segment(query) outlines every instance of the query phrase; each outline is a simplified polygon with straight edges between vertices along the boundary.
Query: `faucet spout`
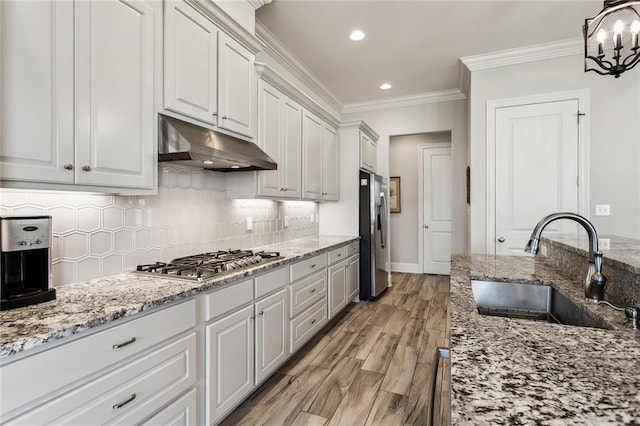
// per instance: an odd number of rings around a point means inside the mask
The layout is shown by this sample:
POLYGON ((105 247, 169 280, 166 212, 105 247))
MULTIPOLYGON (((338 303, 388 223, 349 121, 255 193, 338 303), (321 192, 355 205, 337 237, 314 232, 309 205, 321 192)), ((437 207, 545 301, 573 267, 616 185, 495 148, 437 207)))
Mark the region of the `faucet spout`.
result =
POLYGON ((524 249, 525 251, 535 255, 538 252, 541 235, 546 226, 555 220, 564 219, 569 219, 578 223, 586 230, 589 240, 589 268, 585 282, 585 296, 594 301, 601 301, 604 297, 604 290, 607 279, 602 272, 603 255, 598 248, 598 239, 596 230, 592 223, 581 215, 569 212, 560 212, 548 215, 541 219, 536 225, 532 232, 530 239, 524 249))

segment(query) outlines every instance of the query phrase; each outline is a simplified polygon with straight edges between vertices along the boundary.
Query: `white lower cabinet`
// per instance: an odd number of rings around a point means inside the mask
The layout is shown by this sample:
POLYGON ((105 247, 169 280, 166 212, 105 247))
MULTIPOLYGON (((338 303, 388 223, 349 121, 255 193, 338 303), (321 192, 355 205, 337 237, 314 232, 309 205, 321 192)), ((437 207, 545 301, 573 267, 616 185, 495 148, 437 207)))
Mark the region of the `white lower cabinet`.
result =
POLYGON ((256 335, 255 354, 255 384, 259 383, 271 374, 288 356, 288 333, 286 288, 271 296, 266 298, 255 304, 256 320, 255 331, 256 335))
POLYGON ((328 272, 328 286, 329 290, 328 299, 329 304, 328 311, 329 319, 331 319, 347 305, 348 299, 346 283, 345 262, 343 261, 329 267, 328 272))
POLYGON ((211 324, 206 327, 206 372, 207 424, 213 423, 241 400, 254 388, 254 307, 250 305, 211 324))
POLYGON ((0 423, 29 425, 38 424, 89 424, 113 422, 123 424, 139 423, 167 405, 196 384, 196 365, 195 300, 190 300, 173 307, 159 311, 3 366, 0 368, 2 403, 0 423), (24 381, 24 377, 37 377, 37 380, 24 381))
POLYGON ((355 255, 346 260, 346 275, 348 300, 353 300, 359 293, 360 288, 359 287, 359 255, 355 255))
POLYGON ((195 388, 193 388, 184 395, 166 407, 149 419, 143 422, 144 425, 155 426, 197 426, 197 393, 195 388))

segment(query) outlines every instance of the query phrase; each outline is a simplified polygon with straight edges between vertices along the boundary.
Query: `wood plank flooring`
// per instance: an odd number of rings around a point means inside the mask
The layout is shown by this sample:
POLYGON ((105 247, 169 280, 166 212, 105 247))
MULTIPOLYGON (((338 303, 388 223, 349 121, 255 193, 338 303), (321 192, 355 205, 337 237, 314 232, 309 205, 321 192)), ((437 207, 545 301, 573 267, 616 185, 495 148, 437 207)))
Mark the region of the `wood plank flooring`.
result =
MULTIPOLYGON (((435 350, 439 346, 448 346, 448 332, 449 276, 392 273, 393 286, 375 302, 361 302, 350 306, 340 319, 316 336, 259 389, 223 421, 222 425, 344 425, 426 425, 428 390, 435 350)), ((434 409, 441 419, 440 424, 449 424, 449 404, 437 402, 434 409)), ((443 385, 439 392, 445 396, 448 392, 448 386, 443 385)), ((439 374, 446 374, 446 368, 441 364, 439 374)))

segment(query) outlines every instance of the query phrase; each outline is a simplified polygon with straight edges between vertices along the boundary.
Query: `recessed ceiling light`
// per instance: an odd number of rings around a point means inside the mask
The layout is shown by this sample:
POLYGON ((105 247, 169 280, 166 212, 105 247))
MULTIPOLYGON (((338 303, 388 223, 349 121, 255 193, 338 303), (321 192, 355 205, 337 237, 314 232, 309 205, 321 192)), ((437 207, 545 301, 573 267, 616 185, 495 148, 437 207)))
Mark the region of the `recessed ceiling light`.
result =
POLYGON ((203 160, 203 163, 206 164, 213 164, 213 161, 211 160, 203 160))
POLYGON ((365 33, 360 30, 354 30, 349 36, 350 39, 354 41, 359 41, 364 39, 365 37, 365 33))
POLYGON ((382 90, 389 90, 391 87, 392 86, 388 83, 384 83, 379 86, 379 88, 382 90))

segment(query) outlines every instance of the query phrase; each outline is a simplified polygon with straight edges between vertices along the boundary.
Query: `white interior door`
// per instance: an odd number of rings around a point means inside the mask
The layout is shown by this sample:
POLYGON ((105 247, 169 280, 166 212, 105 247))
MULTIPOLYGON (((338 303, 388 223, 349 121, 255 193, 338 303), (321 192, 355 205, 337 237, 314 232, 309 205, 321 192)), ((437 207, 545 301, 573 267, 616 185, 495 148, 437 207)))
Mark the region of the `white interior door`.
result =
MULTIPOLYGON (((524 254, 523 249, 536 223, 547 214, 561 211, 578 212, 578 127, 576 116, 579 101, 572 99, 562 101, 505 107, 496 109, 495 152, 495 248, 495 254, 524 254)), ((567 221, 555 221, 545 228, 545 234, 578 232, 575 223, 567 221)))
POLYGON ((423 236, 424 252, 423 273, 442 274, 446 275, 450 273, 452 216, 451 196, 452 190, 451 147, 444 148, 423 148, 423 177, 424 181, 423 190, 423 205, 424 222, 423 236))

